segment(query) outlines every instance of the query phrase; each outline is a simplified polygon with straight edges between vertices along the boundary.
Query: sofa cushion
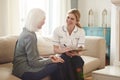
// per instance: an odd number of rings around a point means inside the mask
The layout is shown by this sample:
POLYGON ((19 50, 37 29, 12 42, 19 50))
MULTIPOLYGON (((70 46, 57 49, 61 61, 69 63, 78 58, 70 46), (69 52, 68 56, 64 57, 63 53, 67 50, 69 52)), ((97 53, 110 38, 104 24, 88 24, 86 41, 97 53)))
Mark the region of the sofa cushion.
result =
POLYGON ((5 36, 5 37, 0 37, 0 63, 4 63, 4 62, 11 62, 13 60, 13 55, 14 55, 14 48, 15 48, 15 44, 17 39, 17 36, 14 36, 12 35, 10 36, 10 35, 9 36, 5 36), (12 37, 11 36, 12 36, 12 37))
POLYGON ((11 72, 13 64, 11 63, 3 63, 5 64, 0 64, 0 68, 5 68, 10 70, 11 72))
POLYGON ((0 68, 0 80, 22 80, 18 78, 11 74, 11 73, 10 69, 6 68, 0 68))
POLYGON ((3 64, 0 64, 0 80, 22 80, 18 78, 11 74, 12 70, 12 65, 13 67, 12 63, 7 63, 3 64))
POLYGON ((11 73, 10 72, 8 68, 0 68, 0 79, 4 80, 8 80, 7 79, 11 73))
POLYGON ((44 56, 52 54, 54 54, 53 48, 52 39, 50 38, 39 36, 38 39, 38 50, 40 55, 44 56))
MULTIPOLYGON (((94 57, 98 57, 99 59, 100 54, 103 53, 105 53, 106 49, 106 44, 105 46, 106 43, 104 42, 106 42, 104 38, 95 36, 86 36, 85 45, 86 49, 87 49, 84 54, 85 55, 94 57)), ((104 54, 104 55, 105 55, 106 54, 104 54)), ((103 57, 103 59, 104 59, 104 58, 103 57)))
POLYGON ((85 63, 84 68, 84 74, 88 73, 96 69, 100 66, 100 59, 98 58, 87 56, 81 56, 85 63))

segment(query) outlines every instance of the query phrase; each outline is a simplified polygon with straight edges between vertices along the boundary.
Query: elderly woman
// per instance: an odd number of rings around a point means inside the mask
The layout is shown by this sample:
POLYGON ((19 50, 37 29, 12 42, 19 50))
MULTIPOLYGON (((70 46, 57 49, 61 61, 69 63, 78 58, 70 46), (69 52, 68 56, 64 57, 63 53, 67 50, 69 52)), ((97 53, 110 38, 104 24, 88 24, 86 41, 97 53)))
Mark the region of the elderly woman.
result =
POLYGON ((16 76, 22 79, 23 80, 40 80, 45 77, 49 75, 51 78, 51 80, 64 80, 60 69, 60 65, 61 67, 63 63, 64 65, 64 60, 61 58, 53 55, 46 59, 39 56, 38 50, 37 47, 37 40, 35 32, 42 28, 42 26, 45 22, 45 15, 44 11, 40 10, 42 9, 34 8, 36 9, 32 9, 29 13, 26 19, 25 27, 24 27, 22 32, 19 37, 16 43, 14 54, 13 66, 13 70, 12 73, 16 76))

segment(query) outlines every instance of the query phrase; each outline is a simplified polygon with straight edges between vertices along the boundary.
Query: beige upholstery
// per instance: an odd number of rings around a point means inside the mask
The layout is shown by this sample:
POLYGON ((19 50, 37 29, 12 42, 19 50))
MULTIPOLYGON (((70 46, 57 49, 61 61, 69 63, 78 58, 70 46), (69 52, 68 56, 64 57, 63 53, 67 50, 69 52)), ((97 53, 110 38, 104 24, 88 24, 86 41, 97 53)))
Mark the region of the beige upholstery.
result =
POLYGON ((14 46, 17 39, 17 36, 6 36, 4 37, 0 37, 0 63, 11 62, 13 58, 14 47, 16 46, 14 46))
MULTIPOLYGON (((87 51, 85 51, 83 55, 82 56, 82 57, 85 62, 84 68, 84 72, 85 76, 88 76, 92 71, 97 69, 102 68, 105 66, 105 58, 106 48, 105 44, 106 44, 104 39, 100 37, 96 37, 88 36, 90 37, 86 37, 86 41, 85 44, 87 51)), ((16 41, 18 36, 10 35, 9 36, 1 37, 0 38, 0 80, 20 80, 20 79, 11 74, 12 68, 12 62, 14 53, 14 49, 16 41)), ((50 38, 48 38, 38 37, 38 49, 42 56, 51 55, 49 54, 54 54, 53 51, 53 46, 50 38)), ((45 80, 50 80, 49 77, 44 78, 46 79, 42 79, 45 80)))

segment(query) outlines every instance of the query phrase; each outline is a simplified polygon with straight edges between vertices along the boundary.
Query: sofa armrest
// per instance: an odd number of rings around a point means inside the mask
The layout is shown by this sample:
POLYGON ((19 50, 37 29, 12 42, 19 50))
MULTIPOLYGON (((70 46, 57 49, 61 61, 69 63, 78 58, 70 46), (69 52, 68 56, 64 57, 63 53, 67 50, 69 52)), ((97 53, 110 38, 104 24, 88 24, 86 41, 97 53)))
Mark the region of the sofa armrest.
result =
POLYGON ((99 58, 101 62, 101 64, 99 68, 103 68, 105 65, 105 61, 106 47, 106 42, 104 38, 95 36, 86 36, 85 46, 87 50, 88 51, 85 51, 83 55, 87 56, 96 57, 94 58, 99 58))

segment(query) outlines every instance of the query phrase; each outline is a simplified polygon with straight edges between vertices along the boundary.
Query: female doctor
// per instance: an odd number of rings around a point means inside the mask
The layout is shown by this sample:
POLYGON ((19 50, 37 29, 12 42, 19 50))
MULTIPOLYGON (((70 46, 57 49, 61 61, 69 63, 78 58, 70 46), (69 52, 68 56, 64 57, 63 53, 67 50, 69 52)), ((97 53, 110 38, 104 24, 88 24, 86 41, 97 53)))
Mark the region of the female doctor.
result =
POLYGON ((64 71, 70 74, 63 74, 67 76, 68 76, 68 80, 72 80, 70 79, 77 80, 84 80, 83 72, 83 68, 84 62, 80 55, 81 54, 83 53, 79 51, 68 51, 72 48, 70 47, 75 48, 81 48, 81 47, 83 48, 84 47, 85 39, 85 33, 81 26, 79 22, 80 22, 80 14, 78 10, 76 9, 72 9, 68 11, 66 19, 66 25, 60 26, 62 27, 57 27, 54 31, 53 38, 54 48, 54 52, 62 55, 59 55, 63 58, 66 64, 64 67, 64 71))

